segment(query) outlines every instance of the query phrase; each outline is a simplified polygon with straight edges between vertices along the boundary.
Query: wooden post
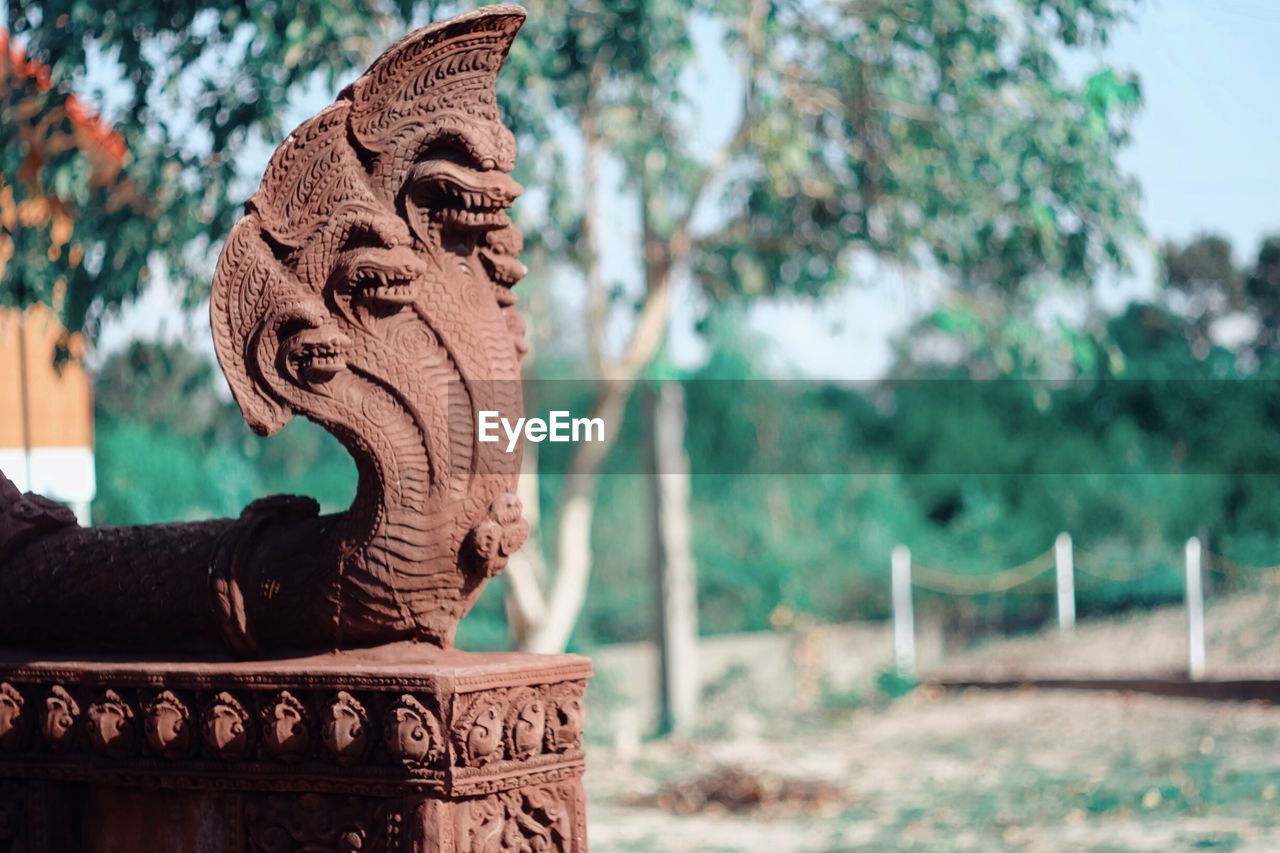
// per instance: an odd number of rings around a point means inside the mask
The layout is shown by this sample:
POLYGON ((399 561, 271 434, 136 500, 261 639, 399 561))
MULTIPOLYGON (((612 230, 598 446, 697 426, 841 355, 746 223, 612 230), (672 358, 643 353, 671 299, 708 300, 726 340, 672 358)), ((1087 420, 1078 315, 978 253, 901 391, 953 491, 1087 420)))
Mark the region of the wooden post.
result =
POLYGON ((683 389, 677 381, 659 382, 651 399, 651 445, 653 480, 655 563, 658 602, 660 679, 660 732, 681 736, 689 735, 695 726, 700 692, 695 568, 692 557, 689 525, 690 467, 685 445, 685 401, 683 389))
POLYGON ((1203 591, 1201 567, 1201 544, 1198 538, 1194 537, 1187 541, 1185 549, 1185 565, 1186 569, 1185 594, 1188 619, 1188 675, 1193 680, 1198 680, 1205 675, 1205 648, 1203 591))
POLYGON ((1073 566, 1073 550, 1072 539, 1068 533, 1062 531, 1055 540, 1056 585, 1058 620, 1060 631, 1064 633, 1070 632, 1074 629, 1076 620, 1073 566))
POLYGON ((906 546, 900 545, 893 549, 891 558, 892 574, 892 598, 894 633, 894 656, 896 668, 900 674, 909 675, 914 674, 915 664, 915 654, 910 551, 906 546))

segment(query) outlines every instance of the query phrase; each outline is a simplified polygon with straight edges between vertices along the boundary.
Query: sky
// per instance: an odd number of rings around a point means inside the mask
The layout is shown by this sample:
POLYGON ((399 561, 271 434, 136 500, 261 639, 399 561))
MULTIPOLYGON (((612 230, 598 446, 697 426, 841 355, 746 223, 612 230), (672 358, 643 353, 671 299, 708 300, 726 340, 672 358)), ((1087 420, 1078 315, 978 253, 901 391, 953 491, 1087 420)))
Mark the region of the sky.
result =
MULTIPOLYGON (((1263 235, 1280 231, 1280 12, 1280 0, 1146 0, 1132 22, 1115 31, 1110 46, 1063 60, 1069 73, 1085 75, 1103 63, 1138 73, 1145 103, 1133 126, 1133 140, 1120 161, 1142 186, 1141 210, 1149 235, 1148 243, 1132 248, 1133 272, 1099 284, 1100 301, 1113 308, 1154 293, 1153 247, 1164 240, 1185 240, 1206 229, 1222 233, 1236 246, 1239 261, 1252 258, 1263 235)), ((861 379, 882 376, 891 363, 893 338, 933 305, 943 284, 926 274, 869 266, 858 269, 857 282, 822 302, 758 304, 749 315, 749 326, 770 342, 769 364, 777 374, 834 379, 861 379)), ((135 336, 182 336, 207 348, 207 326, 198 315, 190 322, 179 318, 174 297, 159 286, 108 324, 100 340, 99 355, 135 336)), ((715 32, 695 32, 696 47, 707 59, 690 72, 706 97, 698 104, 698 127, 710 151, 733 123, 732 106, 740 101, 740 93, 726 90, 734 84, 709 70, 717 64, 715 32)), ((695 363, 705 354, 692 325, 699 306, 688 294, 677 305, 672 334, 672 353, 678 362, 695 363)), ((634 232, 638 224, 628 205, 606 204, 611 216, 602 233, 634 232)), ((612 242, 604 260, 606 273, 625 278, 636 262, 617 247, 633 241, 612 242)), ((326 93, 317 93, 297 104, 297 122, 328 104, 326 93)), ((246 163, 246 171, 257 174, 265 165, 266 151, 249 154, 261 164, 246 163)))

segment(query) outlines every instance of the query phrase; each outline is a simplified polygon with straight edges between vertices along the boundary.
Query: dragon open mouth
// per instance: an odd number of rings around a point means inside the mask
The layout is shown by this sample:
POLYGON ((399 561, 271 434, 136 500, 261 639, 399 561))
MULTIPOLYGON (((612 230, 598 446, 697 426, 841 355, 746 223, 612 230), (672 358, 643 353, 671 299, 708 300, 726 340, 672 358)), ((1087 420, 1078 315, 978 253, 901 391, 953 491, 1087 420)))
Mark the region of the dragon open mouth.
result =
POLYGON ((287 359, 299 378, 312 383, 326 381, 346 369, 346 353, 350 345, 350 340, 337 330, 309 328, 298 332, 289 338, 286 344, 287 359))
POLYGON ((501 171, 493 170, 482 171, 464 166, 449 160, 430 160, 417 164, 411 179, 414 194, 424 208, 431 211, 433 217, 444 225, 482 231, 510 226, 511 222, 505 211, 521 193, 522 189, 516 181, 501 171))
POLYGON ((418 285, 425 273, 424 265, 409 248, 401 246, 389 249, 373 248, 358 251, 345 260, 340 269, 355 295, 367 301, 394 306, 401 306, 413 303, 418 296, 418 285))

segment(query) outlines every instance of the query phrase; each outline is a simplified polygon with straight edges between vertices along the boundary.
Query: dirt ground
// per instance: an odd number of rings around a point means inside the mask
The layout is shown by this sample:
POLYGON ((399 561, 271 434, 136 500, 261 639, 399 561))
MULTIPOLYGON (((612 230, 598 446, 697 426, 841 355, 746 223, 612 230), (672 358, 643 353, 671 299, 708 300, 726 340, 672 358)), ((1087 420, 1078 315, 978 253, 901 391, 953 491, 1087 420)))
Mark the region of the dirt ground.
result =
MULTIPOLYGON (((1073 633, 1063 635, 1052 625, 1039 633, 987 641, 946 657, 939 668, 945 674, 996 677, 1024 674, 1044 676, 1076 676, 1165 675, 1185 673, 1187 662, 1187 616, 1182 606, 1168 606, 1110 618, 1081 620, 1073 633)), ((1280 678, 1280 589, 1273 588, 1208 600, 1205 613, 1207 675, 1221 678, 1280 678)))
POLYGON ((1280 850, 1280 748, 1280 708, 1115 694, 1044 692, 942 694, 921 689, 886 705, 834 713, 824 720, 769 725, 755 736, 681 743, 651 742, 632 750, 596 746, 588 755, 590 839, 594 851, 1021 850, 1280 850))

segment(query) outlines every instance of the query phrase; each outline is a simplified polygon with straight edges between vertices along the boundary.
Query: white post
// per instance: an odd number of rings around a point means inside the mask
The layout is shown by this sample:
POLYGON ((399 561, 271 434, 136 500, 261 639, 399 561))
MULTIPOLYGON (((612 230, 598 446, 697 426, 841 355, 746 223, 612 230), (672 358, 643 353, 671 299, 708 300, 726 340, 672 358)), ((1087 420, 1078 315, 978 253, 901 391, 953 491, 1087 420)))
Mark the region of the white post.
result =
POLYGON ((915 654, 910 552, 906 546, 900 545, 893 549, 891 558, 892 570, 892 599, 894 630, 894 650, 895 664, 899 673, 910 676, 915 670, 915 654))
POLYGON ((1185 549, 1185 564, 1186 568, 1185 593, 1188 621, 1188 675, 1193 680, 1198 680, 1205 675, 1205 655, 1204 610, 1201 565, 1201 544, 1198 538, 1193 537, 1187 541, 1185 549))
POLYGON ((1056 585, 1057 593, 1057 607, 1059 627, 1061 632, 1065 633, 1074 630, 1076 617, 1073 566, 1073 547, 1070 535, 1062 531, 1055 540, 1056 585))

